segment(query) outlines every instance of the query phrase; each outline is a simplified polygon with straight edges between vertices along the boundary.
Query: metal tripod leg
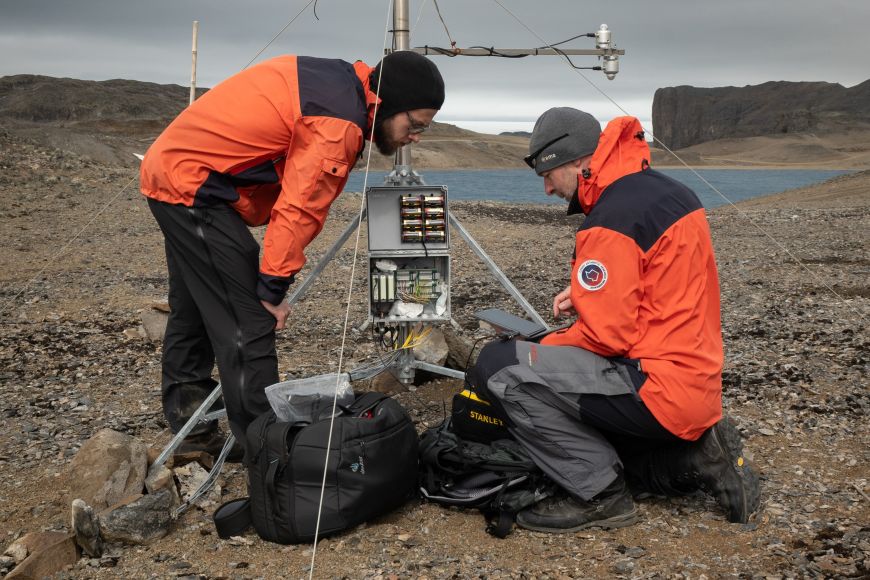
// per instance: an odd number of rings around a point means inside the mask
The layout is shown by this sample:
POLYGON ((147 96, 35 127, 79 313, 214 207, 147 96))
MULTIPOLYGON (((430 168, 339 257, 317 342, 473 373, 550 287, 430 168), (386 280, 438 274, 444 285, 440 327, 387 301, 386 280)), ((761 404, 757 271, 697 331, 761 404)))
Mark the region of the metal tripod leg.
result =
POLYGON ((454 215, 449 213, 449 222, 459 233, 468 245, 489 268, 492 273, 499 282, 527 313, 531 317, 537 322, 545 327, 550 327, 492 260, 477 243, 454 215))
POLYGON ((152 465, 150 469, 149 474, 155 471, 164 464, 187 436, 199 423, 206 423, 218 419, 226 415, 226 410, 222 409, 212 412, 208 412, 221 395, 221 386, 218 384, 164 449, 152 465))
POLYGON ((413 368, 435 373, 443 375, 451 378, 464 379, 466 372, 420 361, 414 361, 412 364, 413 368))
MULTIPOLYGON (((149 469, 149 475, 155 474, 174 452, 193 429, 200 423, 207 423, 225 416, 227 411, 224 409, 208 412, 221 395, 221 386, 218 384, 163 450, 149 469)), ((215 483, 225 460, 235 441, 234 436, 230 432, 221 452, 215 462, 208 476, 198 488, 179 507, 174 510, 172 516, 176 517, 185 511, 199 498, 206 493, 215 483)))
POLYGON ((311 272, 287 298, 287 302, 291 305, 303 297, 308 288, 319 276, 338 251, 346 242, 352 233, 359 227, 361 220, 365 218, 367 214, 367 209, 363 208, 362 212, 351 220, 344 231, 313 268, 311 272))

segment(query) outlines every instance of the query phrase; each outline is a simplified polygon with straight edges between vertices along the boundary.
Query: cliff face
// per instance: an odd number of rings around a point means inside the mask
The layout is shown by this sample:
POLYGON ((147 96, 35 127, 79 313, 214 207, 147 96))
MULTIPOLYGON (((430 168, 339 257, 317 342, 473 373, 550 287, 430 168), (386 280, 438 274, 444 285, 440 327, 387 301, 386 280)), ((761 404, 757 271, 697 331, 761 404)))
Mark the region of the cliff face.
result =
POLYGON ((652 116, 654 133, 671 149, 680 149, 711 140, 793 133, 817 133, 826 134, 858 128, 870 128, 870 79, 849 89, 838 84, 822 82, 770 82, 754 86, 706 88, 683 86, 658 89, 654 96, 652 116))

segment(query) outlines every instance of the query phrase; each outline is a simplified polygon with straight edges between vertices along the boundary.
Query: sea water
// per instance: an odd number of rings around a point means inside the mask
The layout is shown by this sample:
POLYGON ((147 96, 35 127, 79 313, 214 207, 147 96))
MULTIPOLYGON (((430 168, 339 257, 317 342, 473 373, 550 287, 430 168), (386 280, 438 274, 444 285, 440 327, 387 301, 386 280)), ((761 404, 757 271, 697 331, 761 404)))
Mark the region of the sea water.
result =
MULTIPOLYGON (((689 169, 661 169, 660 171, 682 182, 694 190, 705 207, 711 208, 755 197, 778 193, 786 190, 812 185, 849 172, 844 170, 776 169, 696 169, 697 173, 711 184, 707 185, 689 169), (713 191, 710 185, 720 192, 713 191)), ((427 185, 446 185, 451 200, 483 200, 513 203, 566 203, 558 198, 545 195, 543 191, 543 180, 530 170, 516 169, 491 170, 419 171, 427 185)), ((346 191, 362 191, 365 172, 354 171, 347 182, 346 191)), ((368 186, 382 186, 386 172, 369 172, 368 186)))

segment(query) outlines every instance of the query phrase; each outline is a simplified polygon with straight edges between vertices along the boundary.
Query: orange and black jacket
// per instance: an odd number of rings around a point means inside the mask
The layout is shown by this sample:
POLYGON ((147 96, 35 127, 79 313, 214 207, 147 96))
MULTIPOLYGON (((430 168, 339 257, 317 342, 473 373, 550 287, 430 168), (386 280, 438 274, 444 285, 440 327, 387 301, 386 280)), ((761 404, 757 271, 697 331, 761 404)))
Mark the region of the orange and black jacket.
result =
POLYGON ((350 171, 362 149, 377 98, 369 89, 370 67, 359 61, 352 65, 344 61, 300 56, 281 56, 261 63, 224 80, 184 110, 149 148, 142 163, 140 175, 141 191, 146 196, 165 203, 199 207, 229 203, 250 227, 267 224, 257 292, 261 299, 277 305, 305 262, 304 249, 321 230, 332 202, 343 189, 350 171))
POLYGON ((580 176, 578 191, 568 210, 587 214, 577 233, 571 280, 571 300, 579 319, 567 329, 548 335, 543 344, 577 346, 607 357, 634 359, 647 377, 637 393, 663 427, 682 439, 694 440, 721 418, 721 375, 723 360, 718 276, 708 223, 701 203, 688 187, 648 167, 649 151, 639 123, 633 116, 613 119, 603 132, 587 173, 580 176))

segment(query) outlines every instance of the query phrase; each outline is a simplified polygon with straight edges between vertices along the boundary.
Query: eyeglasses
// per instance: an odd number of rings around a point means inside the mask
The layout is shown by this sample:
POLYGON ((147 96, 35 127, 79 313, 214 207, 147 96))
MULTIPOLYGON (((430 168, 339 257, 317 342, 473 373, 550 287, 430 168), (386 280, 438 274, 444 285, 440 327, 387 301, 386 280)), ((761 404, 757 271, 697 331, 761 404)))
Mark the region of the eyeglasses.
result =
POLYGON ((523 158, 524 161, 530 168, 535 169, 537 162, 537 157, 546 149, 555 143, 559 141, 564 138, 570 135, 566 133, 548 142, 532 153, 528 155, 523 158))
POLYGON ((407 117, 410 125, 408 133, 412 135, 420 134, 426 131, 430 128, 430 124, 422 124, 412 118, 409 112, 405 111, 407 117))

